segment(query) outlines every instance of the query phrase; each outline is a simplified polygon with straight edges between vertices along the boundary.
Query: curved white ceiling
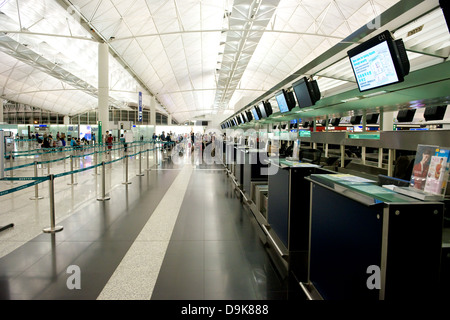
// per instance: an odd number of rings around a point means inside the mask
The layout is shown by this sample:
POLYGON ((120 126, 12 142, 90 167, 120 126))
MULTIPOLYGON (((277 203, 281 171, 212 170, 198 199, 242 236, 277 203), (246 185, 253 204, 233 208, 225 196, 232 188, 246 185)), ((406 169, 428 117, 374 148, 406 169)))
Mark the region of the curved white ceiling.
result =
MULTIPOLYGON (((144 105, 149 105, 150 96, 154 95, 159 103, 158 108, 171 114, 180 123, 199 116, 228 115, 256 98, 395 4, 398 0, 158 0, 0 0, 0 87, 2 98, 25 103, 66 114, 73 114, 94 108, 97 104, 97 63, 98 37, 107 42, 111 50, 110 67, 110 103, 118 107, 137 103, 139 90, 144 93, 144 105)), ((345 81, 348 76, 333 70, 327 70, 335 76, 323 84, 332 88, 334 82, 345 81)))

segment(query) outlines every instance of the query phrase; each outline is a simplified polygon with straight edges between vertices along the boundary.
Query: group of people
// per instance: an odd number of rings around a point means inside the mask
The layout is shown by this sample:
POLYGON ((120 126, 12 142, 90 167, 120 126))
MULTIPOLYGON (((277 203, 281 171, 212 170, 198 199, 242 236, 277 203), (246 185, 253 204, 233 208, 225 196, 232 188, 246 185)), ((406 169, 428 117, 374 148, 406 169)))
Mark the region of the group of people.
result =
POLYGON ((60 135, 58 131, 56 138, 55 140, 51 134, 47 135, 48 134, 44 133, 42 139, 40 137, 38 133, 36 133, 36 137, 37 141, 41 148, 45 149, 66 147, 65 135, 64 134, 60 135))
POLYGON ((66 137, 64 133, 57 132, 55 139, 51 134, 44 133, 41 137, 37 132, 35 136, 39 147, 43 149, 53 149, 66 147, 67 143, 71 147, 76 149, 80 148, 84 145, 89 145, 89 141, 84 137, 80 139, 80 138, 69 137, 66 143, 66 137))

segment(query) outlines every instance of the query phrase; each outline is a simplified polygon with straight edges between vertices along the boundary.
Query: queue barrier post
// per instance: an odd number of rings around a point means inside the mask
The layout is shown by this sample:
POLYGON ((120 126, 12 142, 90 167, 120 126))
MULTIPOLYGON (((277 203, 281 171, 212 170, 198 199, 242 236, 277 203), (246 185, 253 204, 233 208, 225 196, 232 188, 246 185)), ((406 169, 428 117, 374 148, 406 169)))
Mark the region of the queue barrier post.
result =
POLYGON ((149 159, 149 155, 150 157, 149 152, 150 149, 147 149, 146 152, 147 162, 147 166, 146 170, 148 171, 152 170, 150 168, 149 159))
POLYGON ((139 148, 140 150, 138 154, 139 156, 139 173, 135 175, 140 176, 144 176, 144 173, 142 173, 142 144, 140 144, 139 148))
MULTIPOLYGON (((38 200, 43 199, 43 197, 38 195, 38 184, 36 184, 35 187, 35 196, 30 198, 30 200, 38 200)), ((34 175, 37 179, 38 175, 38 167, 37 169, 38 162, 36 161, 34 161, 34 175)))
POLYGON ((54 175, 50 174, 52 175, 49 175, 49 188, 50 208, 50 214, 51 226, 42 230, 45 233, 53 233, 58 232, 63 230, 63 226, 55 226, 55 213, 54 192, 54 175))
POLYGON ((107 197, 106 194, 106 168, 105 163, 106 162, 102 161, 102 196, 101 198, 97 198, 98 201, 101 201, 110 200, 110 197, 107 197))
MULTIPOLYGON (((95 175, 93 176, 99 175, 97 168, 98 158, 97 152, 96 150, 96 146, 94 146, 94 164, 95 166, 93 175, 95 175)), ((102 167, 103 165, 104 161, 103 163, 102 161, 102 167)))
MULTIPOLYGON (((14 172, 13 161, 13 154, 14 153, 10 152, 10 158, 9 156, 10 164, 10 169, 11 167, 10 173, 10 177, 13 177, 14 175, 13 170, 14 172)), ((11 181, 11 185, 15 184, 17 183, 12 180, 11 181)))
POLYGON ((126 155, 124 161, 125 159, 125 181, 121 184, 125 184, 127 185, 132 183, 128 181, 128 155, 126 155))
MULTIPOLYGON (((73 173, 74 168, 73 167, 73 155, 70 155, 70 169, 73 173)), ((77 185, 76 181, 75 183, 74 180, 74 175, 75 174, 71 173, 71 183, 68 183, 68 185, 77 185)))

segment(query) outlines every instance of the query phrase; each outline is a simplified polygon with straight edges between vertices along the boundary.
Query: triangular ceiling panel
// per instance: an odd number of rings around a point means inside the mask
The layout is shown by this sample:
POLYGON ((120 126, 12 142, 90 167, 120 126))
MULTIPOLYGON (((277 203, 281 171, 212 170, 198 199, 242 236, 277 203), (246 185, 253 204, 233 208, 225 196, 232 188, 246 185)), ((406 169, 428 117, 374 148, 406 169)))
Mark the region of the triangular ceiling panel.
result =
MULTIPOLYGON (((296 71, 319 57, 337 43, 362 27, 378 15, 397 4, 398 0, 198 0, 47 0, 37 1, 25 0, 0 2, 0 30, 12 31, 1 37, 0 49, 13 58, 0 61, 0 79, 16 89, 3 88, 2 92, 21 97, 22 101, 33 101, 47 108, 53 108, 57 105, 67 104, 67 112, 82 111, 96 104, 98 41, 107 42, 121 63, 110 56, 112 86, 115 92, 111 94, 112 101, 117 97, 138 96, 129 90, 145 90, 147 95, 155 95, 160 103, 181 123, 193 115, 216 114, 228 114, 237 102, 241 105, 275 86, 296 71), (60 37, 45 37, 41 34, 54 34, 60 37), (27 93, 42 90, 42 95, 27 93), (62 88, 71 88, 67 94, 62 88), (80 22, 89 27, 84 29, 80 22)), ((405 42, 417 51, 422 65, 428 62, 420 53, 436 52, 444 57, 448 56, 450 40, 445 40, 446 33, 437 32, 443 21, 434 18, 427 22, 423 32, 405 42), (440 21, 432 31, 434 21, 440 21), (425 33, 429 38, 424 41, 425 33)), ((350 77, 347 64, 344 72, 329 72, 344 78, 350 77)), ((429 4, 438 0, 426 0, 429 4)))

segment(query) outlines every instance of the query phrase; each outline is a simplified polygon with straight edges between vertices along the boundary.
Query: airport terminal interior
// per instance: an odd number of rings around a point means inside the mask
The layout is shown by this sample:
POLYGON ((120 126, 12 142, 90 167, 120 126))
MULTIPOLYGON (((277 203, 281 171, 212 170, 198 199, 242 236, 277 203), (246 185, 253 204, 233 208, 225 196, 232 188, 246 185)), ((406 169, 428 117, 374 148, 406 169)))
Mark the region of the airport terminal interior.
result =
MULTIPOLYGON (((0 247, 0 300, 62 300, 277 301, 344 300, 357 301, 448 300, 450 296, 450 79, 450 2, 441 0, 8 0, 0 1, 0 247)), ((263 314, 267 310, 253 306, 250 312, 263 314)))

